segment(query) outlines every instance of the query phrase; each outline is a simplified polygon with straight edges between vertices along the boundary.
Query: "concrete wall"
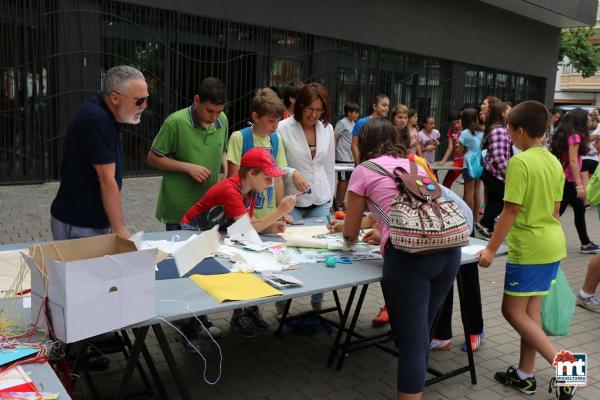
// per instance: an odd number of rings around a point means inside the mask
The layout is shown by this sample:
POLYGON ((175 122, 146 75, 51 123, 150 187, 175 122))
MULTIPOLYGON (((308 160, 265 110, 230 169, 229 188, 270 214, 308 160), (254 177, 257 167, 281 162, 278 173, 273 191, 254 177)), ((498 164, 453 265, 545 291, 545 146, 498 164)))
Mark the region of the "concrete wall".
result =
POLYGON ((395 49, 546 78, 546 101, 551 105, 554 89, 556 61, 558 56, 560 32, 558 28, 529 19, 475 0, 372 0, 368 2, 356 0, 336 1, 310 0, 287 2, 268 0, 204 0, 200 1, 178 0, 126 0, 130 3, 168 9, 176 11, 268 27, 274 27, 395 49))

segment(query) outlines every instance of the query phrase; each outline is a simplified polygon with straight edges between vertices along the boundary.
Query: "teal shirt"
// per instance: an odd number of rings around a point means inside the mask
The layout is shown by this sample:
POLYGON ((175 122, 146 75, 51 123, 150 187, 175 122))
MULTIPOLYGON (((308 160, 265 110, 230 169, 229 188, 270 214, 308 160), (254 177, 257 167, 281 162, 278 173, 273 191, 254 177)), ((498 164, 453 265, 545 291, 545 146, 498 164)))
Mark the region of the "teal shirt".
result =
POLYGON ((203 166, 211 171, 211 177, 202 183, 197 182, 186 173, 164 171, 156 209, 156 218, 163 223, 178 224, 187 210, 194 204, 203 197, 207 190, 218 181, 222 162, 222 154, 227 148, 228 119, 224 113, 220 114, 218 121, 205 128, 196 120, 196 116, 193 106, 175 112, 167 117, 154 140, 151 149, 160 156, 165 156, 176 160, 195 164, 203 166))

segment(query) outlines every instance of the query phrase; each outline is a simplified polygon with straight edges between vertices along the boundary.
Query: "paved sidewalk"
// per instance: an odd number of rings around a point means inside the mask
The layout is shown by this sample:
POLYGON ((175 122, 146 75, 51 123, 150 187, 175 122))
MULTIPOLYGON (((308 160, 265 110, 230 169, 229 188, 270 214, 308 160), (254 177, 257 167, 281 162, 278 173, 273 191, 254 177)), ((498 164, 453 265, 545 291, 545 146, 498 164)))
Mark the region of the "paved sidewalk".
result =
MULTIPOLYGON (((165 329, 195 399, 319 400, 390 399, 394 398, 396 375, 396 359, 373 348, 352 354, 340 373, 327 368, 325 364, 333 337, 322 333, 314 336, 292 335, 276 340, 271 334, 262 334, 253 339, 241 339, 231 333, 228 327, 229 313, 211 315, 212 320, 225 331, 220 341, 223 353, 222 378, 216 385, 207 385, 203 379, 203 363, 201 357, 188 355, 179 344, 177 336, 169 327, 165 329)), ((536 396, 524 396, 493 381, 493 374, 518 360, 519 338, 500 314, 505 257, 496 260, 491 268, 480 271, 480 276, 486 335, 481 348, 475 355, 479 384, 472 386, 467 373, 428 388, 424 397, 431 400, 462 399, 476 400, 517 399, 551 399, 556 397, 547 393, 547 383, 554 373, 544 360, 538 357, 536 375, 539 387, 536 396)), ((0 244, 51 239, 49 228, 49 207, 58 187, 57 182, 38 185, 0 187, 0 244)), ((588 353, 588 387, 578 392, 577 399, 600 400, 600 316, 577 307, 571 327, 572 337, 552 338, 558 347, 588 353)), ((156 231, 164 228, 153 218, 160 177, 125 179, 123 187, 123 203, 127 224, 132 232, 139 230, 156 231)), ((579 244, 573 222, 572 213, 569 209, 563 218, 563 226, 568 238, 568 257, 561 265, 573 289, 580 289, 590 256, 578 253, 579 244)), ((453 324, 455 335, 452 350, 432 353, 430 365, 443 371, 464 364, 467 356, 459 349, 462 343, 460 317, 456 300, 453 324)), ((384 301, 379 286, 374 284, 369 290, 359 323, 359 330, 371 332, 370 321, 384 301)), ((122 360, 115 357, 110 370, 97 376, 96 382, 104 394, 112 393, 121 374, 122 360)), ((152 338, 150 350, 174 398, 179 398, 156 342, 152 338)), ((208 361, 207 377, 214 380, 219 370, 218 354, 210 342, 202 342, 208 361)), ((595 210, 589 210, 587 215, 589 235, 600 243, 600 228, 595 210)), ((275 326, 274 306, 268 305, 261 307, 265 316, 275 326)), ((293 311, 309 310, 308 299, 293 302, 293 311)), ((332 295, 326 295, 326 305, 333 305, 332 295)), ((461 185, 454 185, 457 191, 462 190, 461 185)))

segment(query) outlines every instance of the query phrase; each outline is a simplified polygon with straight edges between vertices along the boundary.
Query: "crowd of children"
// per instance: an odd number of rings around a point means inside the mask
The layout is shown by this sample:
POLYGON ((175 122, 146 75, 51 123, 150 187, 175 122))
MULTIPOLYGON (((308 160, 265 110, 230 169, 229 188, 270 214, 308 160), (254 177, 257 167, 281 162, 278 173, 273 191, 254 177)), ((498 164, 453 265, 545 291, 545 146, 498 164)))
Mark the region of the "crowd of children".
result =
MULTIPOLYGON (((506 238, 509 248, 502 313, 521 337, 521 356, 518 366, 496 374, 496 380, 528 394, 535 393, 536 383, 533 373, 535 355, 539 352, 550 364, 557 351, 540 327, 540 303, 556 276, 560 261, 566 256, 566 245, 559 218, 569 204, 575 210, 575 223, 580 237, 582 253, 598 253, 600 249, 587 237, 584 214, 586 206, 582 156, 586 156, 588 180, 598 162, 595 135, 590 143, 591 118, 582 110, 574 110, 557 120, 551 120, 547 109, 540 103, 528 100, 514 107, 494 97, 486 97, 479 108, 467 107, 451 114, 445 138, 436 128, 436 117, 427 115, 420 124, 418 112, 400 103, 392 108, 388 119, 390 97, 379 93, 370 103, 368 115, 359 119, 360 106, 351 102, 345 104, 343 117, 332 127, 332 112, 326 88, 317 83, 302 84, 294 82, 285 89, 283 101, 272 89, 258 89, 252 102, 250 113, 252 125, 231 133, 226 147, 227 179, 216 183, 189 205, 178 221, 183 228, 219 224, 224 227, 247 214, 258 232, 281 232, 293 220, 330 215, 332 209, 347 210, 346 223, 330 225, 331 230, 342 231, 348 245, 352 245, 360 228, 367 226, 375 228, 368 238, 380 241, 384 256, 383 291, 388 307, 384 306, 373 321, 373 326, 391 325, 406 368, 398 367, 398 398, 421 398, 429 350, 449 349, 451 345, 452 283, 459 272, 469 293, 470 347, 475 351, 480 347, 484 333, 477 267, 459 269, 460 252, 453 251, 432 255, 410 255, 387 245, 388 230, 377 216, 361 217, 374 204, 388 212, 397 187, 388 177, 366 170, 361 164, 369 159, 390 171, 399 166, 408 170, 410 163, 416 163, 420 173, 437 182, 437 170, 448 170, 443 182, 445 195, 461 204, 476 233, 490 242, 479 255, 479 265, 489 267, 500 245, 506 238), (355 172, 334 174, 336 162, 357 164, 355 172), (450 189, 460 176, 464 187, 463 202, 450 189), (401 304, 414 301, 427 307, 410 307, 410 313, 401 304), (439 162, 435 159, 443 141, 448 144, 439 162), (414 321, 414 326, 398 328, 406 317, 414 321), (481 191, 484 191, 485 210, 480 221, 481 191), (437 315, 438 325, 431 324, 437 315)), ((248 338, 269 327, 257 307, 234 311, 230 326, 239 334, 248 338)), ((600 255, 590 261, 586 283, 577 296, 579 303, 594 311, 600 311, 600 302, 594 293, 600 279, 600 255)), ((572 399, 575 387, 561 386, 555 389, 560 400, 572 399)), ((319 310, 323 297, 319 294, 312 297, 313 309, 319 310)), ((216 112, 213 124, 225 117, 216 112)))
MULTIPOLYGON (((391 245, 390 213, 398 193, 394 172, 415 170, 421 177, 414 183, 440 194, 441 199, 453 201, 475 233, 489 242, 477 255, 480 267, 488 268, 504 240, 509 245, 501 313, 521 338, 519 363, 495 374, 496 381, 531 395, 538 385, 533 372, 538 352, 551 365, 558 351, 541 328, 540 307, 566 255, 566 241, 559 218, 570 204, 574 212, 581 253, 595 254, 589 263, 583 286, 576 294, 576 302, 586 309, 600 314, 600 297, 595 293, 600 282, 600 248, 589 238, 584 218, 587 206, 600 204, 599 136, 598 115, 576 108, 563 115, 535 101, 525 101, 515 106, 489 95, 479 107, 471 105, 451 114, 444 138, 436 128, 437 119, 426 112, 419 126, 419 112, 401 104, 393 106, 388 120, 390 97, 380 93, 369 102, 367 116, 359 119, 360 105, 345 103, 343 118, 332 127, 333 106, 326 88, 318 83, 291 82, 283 92, 283 100, 271 87, 257 90, 251 102, 249 124, 231 133, 224 109, 227 102, 225 85, 217 78, 207 78, 200 84, 191 105, 167 116, 148 151, 148 163, 164 172, 155 214, 167 230, 224 228, 241 218, 248 218, 257 232, 283 233, 288 223, 311 217, 326 220, 334 207, 348 210, 345 221, 329 224, 329 229, 341 232, 347 247, 355 245, 361 228, 373 228, 362 240, 379 244, 383 260, 382 287, 386 303, 372 323, 376 326, 391 325, 399 353, 397 399, 420 399, 424 390, 429 352, 451 348, 452 284, 459 273, 465 288, 465 309, 471 331, 463 348, 479 349, 484 333, 478 268, 473 264, 460 268, 461 251, 456 247, 433 253, 410 253, 391 245), (336 186, 335 162, 356 163, 353 173, 338 174, 336 186), (461 175, 464 192, 462 200, 450 188, 461 175), (436 186, 438 171, 447 170, 443 186, 436 186), (435 160, 443 142, 448 143, 440 163, 435 160), (481 191, 486 205, 480 220, 481 191)), ((68 128, 59 192, 51 207, 53 238, 58 240, 112 233, 128 238, 121 211, 120 196, 122 157, 118 138, 122 123, 137 124, 147 104, 148 90, 143 74, 130 66, 118 66, 107 71, 102 94, 81 105, 68 128)), ((270 328, 258 307, 234 310, 229 326, 242 337, 251 337, 270 328)), ((179 321, 188 351, 198 346, 201 334, 218 335, 221 331, 205 317, 179 321)), ((559 385, 553 379, 550 386, 560 400, 572 400, 576 387, 559 385)), ((324 295, 312 294, 312 310, 320 311, 324 295)), ((283 312, 283 304, 277 304, 277 313, 283 312)))

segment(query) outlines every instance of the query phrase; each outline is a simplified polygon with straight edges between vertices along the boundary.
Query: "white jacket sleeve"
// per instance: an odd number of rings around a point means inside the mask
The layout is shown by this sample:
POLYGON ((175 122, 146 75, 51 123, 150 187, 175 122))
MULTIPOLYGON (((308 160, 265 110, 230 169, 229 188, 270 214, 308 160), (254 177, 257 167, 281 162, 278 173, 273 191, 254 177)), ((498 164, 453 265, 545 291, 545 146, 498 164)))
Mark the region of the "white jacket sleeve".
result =
POLYGON ((327 178, 329 182, 331 189, 331 193, 332 199, 335 195, 336 188, 335 156, 335 143, 334 132, 330 123, 327 128, 327 132, 329 133, 329 139, 330 139, 326 161, 326 170, 327 178))

